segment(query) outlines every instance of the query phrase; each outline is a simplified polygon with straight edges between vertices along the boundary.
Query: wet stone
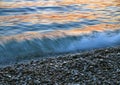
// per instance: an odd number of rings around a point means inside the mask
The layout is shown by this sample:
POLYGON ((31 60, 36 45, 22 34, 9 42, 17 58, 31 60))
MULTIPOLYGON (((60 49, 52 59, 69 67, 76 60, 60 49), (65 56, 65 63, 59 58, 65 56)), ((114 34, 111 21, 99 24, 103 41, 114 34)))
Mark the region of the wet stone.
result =
POLYGON ((0 85, 76 85, 74 84, 83 85, 119 85, 120 83, 120 66, 119 62, 120 60, 120 56, 116 54, 116 50, 119 55, 120 51, 118 51, 119 47, 117 49, 117 47, 115 48, 109 48, 98 50, 93 50, 90 52, 86 52, 74 54, 70 55, 72 54, 62 56, 55 58, 48 58, 41 60, 34 61, 34 60, 28 63, 23 63, 0 68, 0 85), (115 49, 115 54, 114 52, 115 49), (107 51, 104 51, 105 50, 107 51))

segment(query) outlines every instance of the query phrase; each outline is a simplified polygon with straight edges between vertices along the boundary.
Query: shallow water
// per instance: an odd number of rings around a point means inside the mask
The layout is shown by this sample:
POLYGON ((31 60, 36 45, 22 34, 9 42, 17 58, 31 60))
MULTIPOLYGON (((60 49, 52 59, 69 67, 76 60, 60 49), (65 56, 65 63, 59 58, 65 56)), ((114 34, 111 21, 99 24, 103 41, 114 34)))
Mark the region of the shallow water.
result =
POLYGON ((87 50, 97 48, 109 47, 111 46, 120 45, 120 4, 119 0, 107 0, 109 1, 103 0, 39 0, 0 0, 0 64, 11 63, 21 61, 27 59, 32 59, 36 57, 47 56, 45 55, 52 54, 70 52, 81 50, 87 50))

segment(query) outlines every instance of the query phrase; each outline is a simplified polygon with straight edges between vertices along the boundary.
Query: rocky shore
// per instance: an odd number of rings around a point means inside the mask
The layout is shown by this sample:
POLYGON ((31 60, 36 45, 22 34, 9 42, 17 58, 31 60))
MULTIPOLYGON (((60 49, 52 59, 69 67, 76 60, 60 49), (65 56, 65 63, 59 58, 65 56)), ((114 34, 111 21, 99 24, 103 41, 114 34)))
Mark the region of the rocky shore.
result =
POLYGON ((68 54, 64 56, 61 56, 53 58, 49 58, 31 61, 27 63, 16 64, 14 65, 3 67, 0 68, 0 85, 120 85, 120 47, 118 46, 119 47, 114 47, 101 49, 93 50, 80 53, 72 54, 68 54))

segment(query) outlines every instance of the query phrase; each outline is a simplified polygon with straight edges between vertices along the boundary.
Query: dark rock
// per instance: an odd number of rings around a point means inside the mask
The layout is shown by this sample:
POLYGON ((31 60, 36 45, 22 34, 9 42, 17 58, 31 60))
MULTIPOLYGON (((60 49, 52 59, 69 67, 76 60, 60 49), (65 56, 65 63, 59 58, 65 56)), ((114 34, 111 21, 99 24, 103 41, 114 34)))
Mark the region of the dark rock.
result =
POLYGON ((17 64, 10 66, 0 68, 0 85, 85 85, 83 84, 90 85, 119 85, 120 83, 120 49, 119 47, 115 47, 113 48, 100 49, 98 50, 93 50, 89 52, 85 52, 81 53, 71 54, 55 58, 48 58, 40 60, 34 61, 34 60, 30 62, 25 64, 26 63, 17 64))

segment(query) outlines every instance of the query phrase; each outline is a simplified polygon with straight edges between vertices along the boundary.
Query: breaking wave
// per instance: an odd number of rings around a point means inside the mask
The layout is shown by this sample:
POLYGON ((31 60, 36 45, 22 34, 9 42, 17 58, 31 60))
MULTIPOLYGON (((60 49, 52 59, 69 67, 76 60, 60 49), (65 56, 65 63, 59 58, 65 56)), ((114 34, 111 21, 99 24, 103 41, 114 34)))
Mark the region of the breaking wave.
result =
POLYGON ((75 51, 80 50, 87 50, 91 49, 104 47, 111 46, 120 45, 120 35, 118 31, 109 32, 110 31, 106 32, 94 32, 90 34, 75 35, 71 35, 69 36, 64 33, 60 33, 59 31, 58 36, 56 31, 56 34, 50 33, 49 35, 47 34, 35 33, 21 34, 18 36, 6 37, 0 38, 1 39, 0 44, 0 63, 8 63, 17 62, 22 60, 33 59, 37 57, 41 57, 46 56, 50 54, 62 53, 75 51))

